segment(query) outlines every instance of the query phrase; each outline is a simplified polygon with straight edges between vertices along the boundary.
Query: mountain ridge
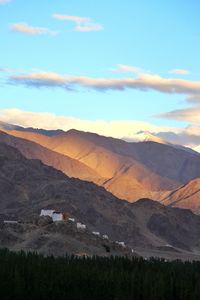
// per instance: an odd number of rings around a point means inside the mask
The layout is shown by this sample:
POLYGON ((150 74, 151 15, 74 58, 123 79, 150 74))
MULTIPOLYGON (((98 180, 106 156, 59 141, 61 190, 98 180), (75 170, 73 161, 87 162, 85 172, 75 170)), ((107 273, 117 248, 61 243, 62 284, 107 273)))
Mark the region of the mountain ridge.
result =
POLYGON ((20 151, 23 155, 29 159, 39 159, 45 164, 56 168, 60 170, 70 177, 79 177, 80 179, 91 180, 92 177, 93 180, 98 182, 99 178, 98 174, 82 163, 67 156, 54 152, 49 149, 42 146, 34 142, 21 138, 17 138, 13 136, 8 135, 7 133, 0 130, 0 142, 14 147, 20 151))
MULTIPOLYGON (((190 180, 200 176, 200 154, 192 153, 166 145, 161 144, 154 142, 150 142, 128 143, 120 139, 110 138, 91 133, 78 131, 73 129, 61 134, 54 136, 47 136, 40 134, 26 131, 24 132, 10 130, 5 132, 11 135, 33 141, 52 151, 65 155, 82 163, 97 173, 101 177, 97 180, 93 180, 93 182, 100 184, 120 198, 130 201, 134 201, 141 197, 152 197, 159 200, 158 196, 161 191, 166 194, 166 191, 175 189, 190 180)), ((81 179, 87 179, 82 176, 81 179)))
POLYGON ((193 196, 191 185, 187 189, 188 198, 186 202, 183 195, 187 190, 182 191, 182 186, 187 185, 190 181, 200 177, 200 154, 192 153, 163 144, 151 141, 135 143, 128 143, 120 139, 110 138, 87 132, 83 132, 73 129, 58 135, 52 136, 34 132, 29 132, 28 129, 24 131, 3 130, 0 134, 0 140, 15 147, 28 158, 40 159, 44 163, 64 172, 66 175, 95 183, 105 188, 119 198, 133 202, 141 198, 150 198, 161 202, 166 205, 177 206, 183 208, 188 208, 196 213, 200 213, 198 201, 198 192, 193 196), (8 135, 3 137, 3 132, 8 135))
POLYGON ((69 178, 60 171, 45 165, 39 160, 25 158, 16 148, 9 146, 4 143, 0 143, 0 192, 1 196, 0 209, 2 213, 0 216, 0 222, 6 219, 20 219, 26 221, 35 216, 39 215, 41 209, 46 208, 66 212, 77 220, 85 224, 90 231, 98 231, 109 236, 113 241, 123 241, 130 247, 135 249, 138 254, 143 251, 148 252, 150 256, 155 251, 161 255, 169 257, 180 257, 184 256, 191 257, 194 255, 200 256, 200 217, 187 210, 176 208, 167 207, 157 202, 147 199, 143 199, 134 203, 120 200, 103 188, 92 183, 73 178, 69 178))
POLYGON ((169 192, 167 196, 162 199, 161 201, 164 205, 168 205, 172 207, 186 208, 190 209, 195 213, 200 214, 200 178, 198 178, 192 180, 178 188, 174 190, 169 192))

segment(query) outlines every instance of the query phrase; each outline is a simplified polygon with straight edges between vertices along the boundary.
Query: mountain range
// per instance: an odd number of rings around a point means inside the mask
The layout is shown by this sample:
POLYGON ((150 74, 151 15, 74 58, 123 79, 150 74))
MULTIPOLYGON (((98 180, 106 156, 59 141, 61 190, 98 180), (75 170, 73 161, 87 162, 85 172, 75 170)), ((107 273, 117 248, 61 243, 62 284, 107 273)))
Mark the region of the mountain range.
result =
POLYGON ((45 164, 60 170, 68 176, 91 182, 103 187, 117 197, 126 200, 130 202, 134 202, 140 198, 147 197, 158 201, 166 205, 191 209, 196 213, 200 213, 200 202, 198 198, 198 184, 193 185, 192 182, 200 177, 200 154, 194 151, 183 148, 166 143, 152 141, 152 136, 145 136, 145 142, 128 142, 121 140, 108 137, 100 136, 96 134, 74 130, 66 132, 60 131, 53 131, 49 132, 45 130, 39 129, 17 127, 0 123, 0 142, 10 145, 16 148, 27 158, 39 159, 45 164))
MULTIPOLYGON (((4 143, 0 143, 0 192, 1 196, 0 207, 1 212, 0 219, 1 223, 4 219, 19 220, 25 222, 39 215, 41 209, 46 208, 64 211, 68 213, 78 221, 82 222, 87 225, 88 230, 93 231, 98 231, 102 234, 107 234, 112 241, 123 241, 130 247, 139 254, 145 251, 150 255, 156 253, 171 258, 177 257, 186 258, 200 257, 200 216, 193 214, 190 210, 186 210, 163 205, 157 202, 147 199, 141 199, 135 203, 131 203, 126 200, 122 201, 101 187, 93 183, 69 177, 54 168, 47 166, 40 161, 35 159, 27 159, 15 148, 4 143)), ((21 226, 17 232, 10 229, 2 231, 5 240, 11 240, 16 238, 16 246, 12 243, 12 248, 16 249, 20 238, 19 233, 21 229, 21 239, 24 240, 24 235, 28 237, 32 229, 28 228, 25 234, 21 226)), ((46 228, 46 234, 48 234, 48 228, 46 228)))

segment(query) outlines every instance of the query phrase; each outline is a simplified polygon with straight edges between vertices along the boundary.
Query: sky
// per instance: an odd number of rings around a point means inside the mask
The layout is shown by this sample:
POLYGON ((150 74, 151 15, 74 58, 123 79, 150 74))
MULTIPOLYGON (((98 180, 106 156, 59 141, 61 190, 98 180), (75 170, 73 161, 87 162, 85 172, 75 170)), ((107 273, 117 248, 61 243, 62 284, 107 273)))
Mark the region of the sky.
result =
POLYGON ((200 62, 199 58, 200 40, 200 31, 199 20, 200 2, 196 0, 189 1, 185 0, 123 0, 51 0, 35 1, 19 0, 0 0, 0 120, 24 126, 43 127, 49 129, 61 128, 65 130, 75 128, 121 138, 134 138, 138 131, 149 131, 170 141, 178 143, 195 148, 200 146, 200 62))

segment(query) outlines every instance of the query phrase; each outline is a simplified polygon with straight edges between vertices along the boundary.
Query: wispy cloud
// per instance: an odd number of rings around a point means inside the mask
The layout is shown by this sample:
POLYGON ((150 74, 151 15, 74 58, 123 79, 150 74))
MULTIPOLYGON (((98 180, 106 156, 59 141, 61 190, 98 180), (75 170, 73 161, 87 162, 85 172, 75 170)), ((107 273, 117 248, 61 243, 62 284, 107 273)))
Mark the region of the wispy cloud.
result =
POLYGON ((0 5, 3 5, 8 3, 12 1, 10 0, 0 0, 0 5))
POLYGON ((170 143, 184 146, 188 147, 199 152, 200 152, 200 126, 190 126, 181 129, 180 128, 178 132, 166 131, 167 132, 162 131, 158 133, 154 134, 157 136, 161 138, 170 143))
POLYGON ((29 87, 30 86, 38 88, 43 87, 58 87, 66 89, 70 88, 70 81, 68 77, 51 72, 41 72, 39 73, 24 74, 13 76, 12 75, 9 79, 10 83, 15 84, 21 84, 25 85, 29 87))
POLYGON ((126 65, 120 64, 119 63, 115 69, 112 69, 110 70, 114 73, 132 73, 137 74, 144 73, 146 72, 142 69, 138 67, 126 65))
POLYGON ((15 70, 7 68, 0 67, 0 72, 7 73, 11 73, 15 72, 15 70))
POLYGON ((75 31, 84 32, 98 31, 103 30, 103 26, 100 24, 89 22, 85 22, 87 23, 76 25, 75 27, 75 31))
POLYGON ((187 99, 188 102, 193 103, 200 103, 200 95, 191 95, 193 96, 188 96, 187 99))
POLYGON ((24 71, 22 68, 12 68, 7 66, 1 65, 0 67, 0 71, 3 75, 3 72, 6 80, 6 75, 8 79, 8 76, 12 76, 12 75, 20 73, 24 71))
POLYGON ((179 109, 164 113, 157 115, 156 116, 156 117, 161 118, 173 119, 174 120, 190 122, 195 123, 200 123, 200 106, 194 106, 196 107, 191 107, 183 109, 179 109))
POLYGON ((168 72, 171 74, 184 75, 188 75, 190 72, 188 70, 184 69, 173 69, 168 72))
MULTIPOLYGON (((116 78, 96 78, 84 76, 63 75, 61 74, 50 72, 36 72, 34 73, 13 75, 9 77, 8 82, 11 84, 20 85, 24 85, 28 87, 43 88, 61 88, 67 90, 76 90, 82 88, 100 91, 106 91, 110 90, 115 91, 123 91, 127 89, 132 89, 144 91, 155 91, 170 94, 183 94, 188 102, 195 104, 200 103, 200 81, 196 81, 171 78, 164 78, 158 75, 138 73, 134 77, 116 78)), ((196 106, 183 109, 174 110, 169 112, 162 113, 154 117, 158 118, 164 118, 195 123, 200 123, 200 106, 196 106)))
POLYGON ((46 72, 38 72, 40 73, 21 74, 9 77, 9 82, 15 84, 22 84, 27 86, 38 87, 49 87, 72 88, 79 87, 98 90, 100 91, 115 90, 135 89, 139 90, 146 91, 152 90, 164 93, 173 94, 185 94, 191 96, 200 96, 200 81, 185 80, 181 79, 169 78, 164 78, 158 75, 148 74, 140 74, 136 77, 116 78, 96 78, 84 76, 60 75, 61 74, 46 72))
POLYGON ((56 14, 57 13, 53 14, 53 18, 60 20, 65 20, 72 21, 76 23, 86 22, 90 21, 90 18, 87 17, 73 16, 66 15, 56 14))
POLYGON ((31 26, 26 23, 15 23, 10 26, 11 31, 17 32, 29 35, 41 35, 45 34, 56 35, 57 33, 56 31, 50 30, 46 28, 41 27, 37 27, 31 26))
POLYGON ((64 15, 59 14, 55 13, 54 15, 53 13, 53 18, 63 21, 63 20, 70 21, 74 22, 75 24, 74 30, 77 31, 83 32, 96 31, 103 30, 103 26, 100 24, 93 22, 93 20, 91 18, 85 17, 76 16, 64 15))

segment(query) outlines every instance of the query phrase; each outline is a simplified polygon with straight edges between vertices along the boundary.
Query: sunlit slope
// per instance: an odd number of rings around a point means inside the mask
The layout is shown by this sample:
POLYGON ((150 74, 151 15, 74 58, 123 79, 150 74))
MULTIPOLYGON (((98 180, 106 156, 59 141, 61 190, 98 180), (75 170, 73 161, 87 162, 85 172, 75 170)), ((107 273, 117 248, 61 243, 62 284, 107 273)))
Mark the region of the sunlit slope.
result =
POLYGON ((4 143, 8 145, 12 146, 18 149, 26 158, 31 159, 37 159, 41 160, 45 165, 51 166, 61 171, 70 177, 73 177, 87 180, 96 181, 98 182, 100 177, 96 172, 80 162, 69 157, 65 155, 60 154, 50 150, 34 142, 21 138, 16 137, 8 134, 4 132, 0 131, 0 143, 4 143))
POLYGON ((173 207, 185 208, 190 209, 194 212, 200 214, 200 177, 196 179, 192 180, 186 184, 174 190, 167 195, 162 201, 163 204, 172 206, 173 207))
POLYGON ((141 196, 152 196, 152 193, 175 189, 185 183, 192 179, 200 177, 200 155, 187 152, 181 149, 177 149, 171 146, 155 142, 151 142, 129 143, 122 140, 101 136, 95 134, 73 130, 52 137, 35 133, 16 131, 8 131, 8 133, 18 137, 22 137, 40 144, 53 151, 67 156, 76 160, 82 163, 94 171, 100 176, 99 183, 118 197, 126 199, 133 202, 141 196))

